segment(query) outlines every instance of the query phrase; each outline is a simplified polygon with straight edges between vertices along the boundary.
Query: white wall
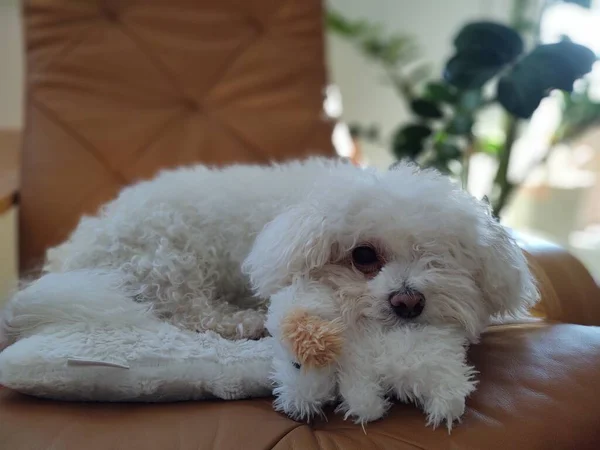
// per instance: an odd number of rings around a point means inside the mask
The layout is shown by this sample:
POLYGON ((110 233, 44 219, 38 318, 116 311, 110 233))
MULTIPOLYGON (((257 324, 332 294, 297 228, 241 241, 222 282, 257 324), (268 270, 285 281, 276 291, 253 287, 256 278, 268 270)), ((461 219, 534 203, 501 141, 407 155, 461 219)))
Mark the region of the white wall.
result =
MULTIPOLYGON (((22 28, 20 18, 20 0, 0 0, 0 129, 21 129, 23 122, 22 114, 23 75, 22 28)), ((0 215, 0 307, 6 298, 6 294, 14 287, 16 280, 16 225, 16 213, 14 209, 6 213, 0 215)))
POLYGON ((0 128, 20 128, 23 122, 22 107, 23 73, 22 29, 20 17, 20 0, 0 0, 0 128))
POLYGON ((0 215, 0 308, 7 299, 8 294, 16 287, 17 274, 16 259, 16 238, 15 240, 16 208, 0 215))
MULTIPOLYGON (((328 5, 352 19, 363 19, 380 23, 389 31, 407 33, 415 37, 425 61, 434 62, 434 74, 440 73, 444 62, 452 52, 452 41, 456 33, 466 21, 485 18, 503 21, 508 21, 508 11, 513 0, 371 0, 329 0, 328 5)), ((399 99, 391 87, 382 84, 383 76, 373 65, 363 59, 352 46, 338 37, 329 35, 328 40, 328 61, 331 81, 339 86, 342 94, 344 109, 343 117, 345 121, 369 124, 374 123, 380 124, 385 136, 407 117, 399 99)), ((365 147, 370 164, 386 167, 392 160, 387 148, 365 147)))

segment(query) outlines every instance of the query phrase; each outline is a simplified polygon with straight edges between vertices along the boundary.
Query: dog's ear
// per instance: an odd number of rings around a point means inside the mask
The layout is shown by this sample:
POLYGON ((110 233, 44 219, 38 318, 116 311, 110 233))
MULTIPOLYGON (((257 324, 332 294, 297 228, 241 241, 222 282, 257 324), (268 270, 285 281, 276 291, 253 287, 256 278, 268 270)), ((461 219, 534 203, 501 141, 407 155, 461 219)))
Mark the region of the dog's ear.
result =
POLYGON ((525 255, 507 229, 498 222, 493 216, 486 214, 480 222, 478 247, 475 251, 477 257, 476 262, 479 266, 476 273, 476 280, 489 307, 492 316, 511 316, 518 317, 526 313, 539 300, 539 294, 534 277, 531 272, 525 255))
POLYGON ((260 297, 267 298, 290 283, 295 277, 306 276, 312 270, 323 266, 330 260, 333 242, 330 229, 326 225, 326 218, 320 213, 310 206, 297 206, 282 213, 266 226, 258 235, 250 252, 242 266, 242 271, 249 276, 252 288, 260 297))

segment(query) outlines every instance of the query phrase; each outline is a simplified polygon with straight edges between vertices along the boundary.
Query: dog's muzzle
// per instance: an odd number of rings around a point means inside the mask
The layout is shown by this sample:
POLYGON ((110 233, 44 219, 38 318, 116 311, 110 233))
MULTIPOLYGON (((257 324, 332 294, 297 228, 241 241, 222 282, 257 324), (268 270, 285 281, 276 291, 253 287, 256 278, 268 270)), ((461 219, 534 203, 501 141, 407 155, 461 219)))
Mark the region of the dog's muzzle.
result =
POLYGON ((424 310, 426 300, 424 295, 420 292, 416 290, 408 288, 405 288, 399 291, 394 292, 390 295, 389 300, 391 306, 397 316, 404 319, 412 319, 418 317, 424 310))

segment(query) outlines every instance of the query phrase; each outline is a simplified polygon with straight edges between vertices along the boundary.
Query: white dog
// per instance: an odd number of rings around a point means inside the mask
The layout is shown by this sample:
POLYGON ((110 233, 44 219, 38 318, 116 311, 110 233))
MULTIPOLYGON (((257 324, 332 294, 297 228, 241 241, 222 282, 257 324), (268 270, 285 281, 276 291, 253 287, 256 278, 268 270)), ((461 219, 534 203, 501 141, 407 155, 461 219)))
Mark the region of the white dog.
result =
POLYGON ((323 367, 304 367, 298 362, 291 343, 282 332, 282 325, 290 314, 300 311, 339 323, 337 315, 349 301, 340 299, 334 289, 308 279, 299 279, 272 296, 267 323, 268 330, 276 338, 272 378, 275 383, 275 408, 298 420, 306 420, 321 414, 325 405, 342 399, 336 410, 362 424, 382 418, 391 405, 390 396, 415 403, 422 407, 428 417, 428 425, 436 427, 445 421, 449 431, 457 420, 464 414, 466 397, 476 389, 475 369, 466 363, 466 352, 469 342, 463 328, 455 324, 433 325, 407 322, 397 326, 382 326, 381 321, 368 319, 365 315, 345 316, 340 327, 343 345, 337 360, 323 367))
MULTIPOLYGON (((506 232, 488 213, 488 208, 437 173, 402 164, 389 171, 380 172, 337 161, 314 159, 269 167, 235 166, 216 171, 202 166, 162 172, 156 179, 128 187, 95 217, 84 217, 67 242, 49 253, 46 271, 63 273, 64 290, 70 272, 81 269, 117 274, 132 301, 148 303, 159 317, 182 328, 202 331, 213 330, 228 338, 259 338, 265 334, 265 317, 269 303, 302 279, 321 290, 319 300, 326 315, 343 317, 351 333, 355 329, 356 351, 347 351, 354 369, 368 369, 373 363, 365 353, 381 344, 378 337, 386 332, 385 345, 407 346, 420 358, 441 356, 463 362, 462 341, 475 341, 493 316, 523 312, 537 300, 537 291, 522 252, 506 232), (424 326, 421 336, 406 340, 406 331, 417 325, 424 326)), ((340 374, 340 388, 345 410, 361 422, 376 419, 385 411, 386 404, 365 408, 360 392, 370 389, 358 372, 340 374)), ((445 387, 442 368, 429 372, 423 365, 413 384, 432 399, 437 385, 445 387)), ((11 310, 22 299, 18 293, 3 314, 4 336, 15 333, 11 310)), ((393 377, 404 369, 394 361, 377 361, 378 373, 393 377)), ((306 410, 299 404, 290 401, 285 409, 292 416, 305 418, 319 408, 306 410)), ((396 386, 400 396, 411 397, 413 393, 396 386)), ((466 385, 459 389, 465 396, 469 390, 466 385)), ((445 410, 440 416, 454 416, 445 410)))

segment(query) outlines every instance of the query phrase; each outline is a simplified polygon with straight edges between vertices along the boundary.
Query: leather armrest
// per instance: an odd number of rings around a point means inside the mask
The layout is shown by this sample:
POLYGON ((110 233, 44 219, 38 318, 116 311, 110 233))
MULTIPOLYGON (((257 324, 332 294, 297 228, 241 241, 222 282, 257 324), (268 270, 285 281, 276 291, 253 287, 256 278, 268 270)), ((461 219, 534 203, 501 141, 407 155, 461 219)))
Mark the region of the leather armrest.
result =
POLYGON ((516 235, 519 243, 527 255, 529 260, 531 269, 538 281, 538 285, 541 295, 541 300, 532 312, 536 315, 552 321, 585 325, 600 325, 600 287, 580 261, 564 249, 554 244, 528 236, 516 235))

